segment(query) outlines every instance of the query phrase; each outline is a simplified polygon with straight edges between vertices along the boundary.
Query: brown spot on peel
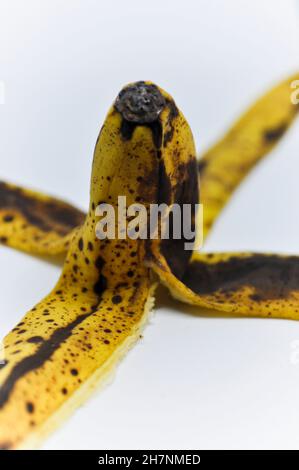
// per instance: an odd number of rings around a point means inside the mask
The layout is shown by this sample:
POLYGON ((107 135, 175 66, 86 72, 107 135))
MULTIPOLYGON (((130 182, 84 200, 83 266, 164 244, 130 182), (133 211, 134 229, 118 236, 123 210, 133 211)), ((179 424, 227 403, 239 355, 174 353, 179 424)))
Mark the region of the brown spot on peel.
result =
POLYGON ((266 142, 273 143, 279 140, 284 134, 287 130, 288 128, 288 124, 286 123, 284 123, 279 125, 275 128, 265 130, 263 136, 266 142))

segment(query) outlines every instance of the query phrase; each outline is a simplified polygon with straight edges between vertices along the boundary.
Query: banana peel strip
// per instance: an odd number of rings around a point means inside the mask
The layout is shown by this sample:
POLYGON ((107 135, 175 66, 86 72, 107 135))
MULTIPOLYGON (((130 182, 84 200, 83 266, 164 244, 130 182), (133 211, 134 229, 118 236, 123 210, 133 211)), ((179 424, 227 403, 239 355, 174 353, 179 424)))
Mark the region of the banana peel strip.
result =
POLYGON ((299 257, 256 253, 208 253, 195 255, 190 263, 181 279, 176 278, 169 268, 164 258, 151 266, 160 278, 161 282, 169 289, 173 297, 188 304, 210 309, 214 309, 220 312, 236 316, 280 318, 299 320, 299 257))
POLYGON ((52 256, 67 252, 74 231, 77 227, 82 225, 85 219, 85 214, 71 205, 65 202, 38 192, 22 188, 13 184, 0 181, 0 242, 6 245, 26 252, 32 254, 52 256))
POLYGON ((272 150, 283 137, 298 114, 299 106, 292 102, 291 97, 293 90, 292 85, 299 77, 299 72, 283 81, 255 102, 220 140, 201 156, 199 163, 201 199, 204 209, 204 237, 207 235, 218 215, 240 183, 253 167, 257 163, 272 150))

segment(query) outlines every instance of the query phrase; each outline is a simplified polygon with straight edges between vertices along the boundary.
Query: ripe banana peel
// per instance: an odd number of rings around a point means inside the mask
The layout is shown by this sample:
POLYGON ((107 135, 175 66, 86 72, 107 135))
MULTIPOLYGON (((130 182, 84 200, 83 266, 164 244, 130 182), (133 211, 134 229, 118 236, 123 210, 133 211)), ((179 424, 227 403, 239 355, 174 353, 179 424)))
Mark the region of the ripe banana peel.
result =
POLYGON ((21 250, 31 254, 52 256, 66 253, 69 247, 70 241, 76 228, 83 224, 85 218, 85 214, 71 205, 42 193, 22 188, 13 184, 0 181, 0 242, 7 245, 21 250))
POLYGON ((290 103, 290 84, 299 74, 284 81, 257 102, 218 143, 197 162, 192 133, 186 120, 170 95, 150 82, 138 82, 124 87, 109 111, 96 144, 92 168, 89 210, 86 214, 66 203, 51 197, 6 183, 0 182, 0 240, 7 245, 33 254, 53 256, 64 253, 65 259, 61 276, 51 293, 28 312, 4 339, 5 356, 0 371, 0 447, 4 449, 32 448, 68 414, 86 398, 93 388, 104 380, 114 366, 139 337, 153 306, 155 289, 159 281, 166 285, 174 297, 187 303, 240 315, 267 316, 297 319, 299 314, 299 257, 246 253, 201 254, 184 249, 184 239, 132 239, 124 238, 99 240, 96 234, 97 221, 96 208, 100 203, 108 203, 118 210, 118 195, 126 196, 128 204, 142 203, 148 211, 151 204, 189 204, 193 207, 192 224, 197 225, 196 205, 199 200, 199 180, 204 213, 204 233, 208 233, 215 219, 237 186, 253 166, 276 145, 296 116, 299 107, 290 103))

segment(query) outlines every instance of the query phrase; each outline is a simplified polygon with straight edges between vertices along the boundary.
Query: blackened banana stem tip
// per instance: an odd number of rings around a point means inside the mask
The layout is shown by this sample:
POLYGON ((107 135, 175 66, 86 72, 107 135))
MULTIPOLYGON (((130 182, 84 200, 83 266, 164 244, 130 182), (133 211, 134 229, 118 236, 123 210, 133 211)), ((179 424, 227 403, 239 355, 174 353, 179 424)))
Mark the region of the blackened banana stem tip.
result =
POLYGON ((166 104, 166 101, 156 85, 147 83, 143 81, 138 81, 123 88, 119 94, 115 102, 115 107, 125 120, 139 124, 147 124, 156 121, 166 104))

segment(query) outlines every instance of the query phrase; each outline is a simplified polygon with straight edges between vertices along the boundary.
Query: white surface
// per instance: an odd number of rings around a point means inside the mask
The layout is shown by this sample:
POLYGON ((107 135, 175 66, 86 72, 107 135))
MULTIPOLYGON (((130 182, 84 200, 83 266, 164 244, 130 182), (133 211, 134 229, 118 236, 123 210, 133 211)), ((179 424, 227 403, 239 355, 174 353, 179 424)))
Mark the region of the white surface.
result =
MULTIPOLYGON (((96 137, 107 110, 118 91, 127 82, 146 78, 157 82, 172 94, 190 122, 200 151, 211 143, 257 94, 298 67, 299 19, 293 0, 241 0, 188 0, 114 1, 9 1, 0 0, 0 79, 5 85, 5 104, 0 105, 0 130, 1 178, 39 188, 70 200, 83 207, 87 207, 91 159, 96 137)), ((144 337, 119 366, 114 383, 87 403, 45 443, 44 448, 54 449, 67 448, 299 448, 299 365, 291 362, 292 342, 299 339, 299 324, 285 321, 249 319, 230 319, 193 315, 196 311, 163 299, 144 337)), ((206 246, 210 250, 248 250, 299 252, 298 181, 299 122, 278 149, 252 173, 221 217, 206 246)), ((15 324, 24 312, 50 290, 59 275, 59 268, 22 254, 0 248, 1 268, 0 298, 1 312, 0 332, 2 336, 15 324)))

